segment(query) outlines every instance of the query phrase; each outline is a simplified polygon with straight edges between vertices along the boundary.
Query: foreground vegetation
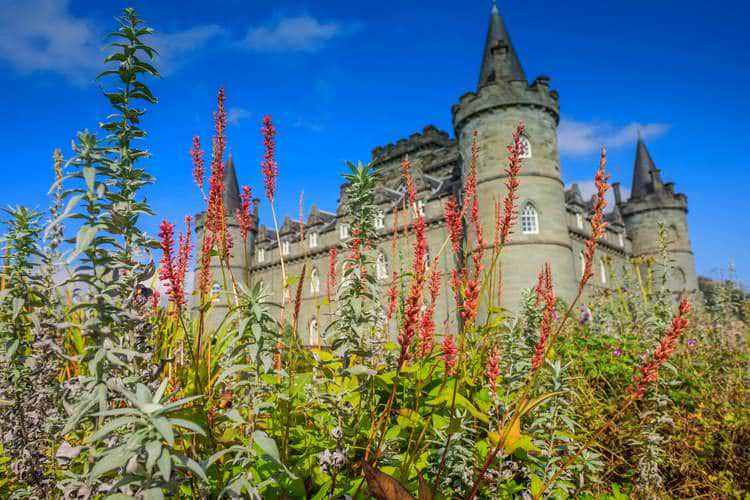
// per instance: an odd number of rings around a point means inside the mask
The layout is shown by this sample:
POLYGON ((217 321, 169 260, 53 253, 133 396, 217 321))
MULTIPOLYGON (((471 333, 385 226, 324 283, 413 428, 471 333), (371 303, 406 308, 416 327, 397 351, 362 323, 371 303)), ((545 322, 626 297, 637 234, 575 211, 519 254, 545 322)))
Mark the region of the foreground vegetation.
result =
MULTIPOLYGON (((345 181, 354 237, 340 253, 332 252, 327 297, 320 309, 331 314, 322 349, 301 346, 297 330, 299 302, 306 275, 281 277, 289 292, 279 305, 271 302, 264 287, 233 276, 227 262, 231 248, 247 250, 252 227, 249 189, 243 189, 243 207, 234 216, 241 228, 242 241, 230 241, 222 196, 226 121, 223 90, 219 92, 205 196, 205 229, 196 243, 189 217, 184 232, 175 237, 173 224, 163 221, 157 242, 138 228, 143 216, 153 215, 139 191, 153 181, 144 166, 149 154, 138 147, 146 135, 138 126, 146 104, 157 103, 144 80, 155 75, 147 30, 129 9, 120 21, 102 78, 115 88, 104 93, 113 109, 98 134, 80 132, 68 159, 55 152, 51 208, 46 215, 18 206, 7 211, 0 290, 0 332, 3 363, 0 375, 0 496, 19 498, 307 498, 502 498, 749 497, 750 491, 749 299, 730 281, 715 285, 705 302, 699 296, 675 298, 663 288, 668 254, 641 260, 619 273, 612 289, 581 297, 589 279, 597 241, 605 228, 606 159, 604 151, 596 176, 598 192, 578 298, 569 304, 554 295, 554 269, 545 266, 516 316, 497 303, 503 248, 513 237, 523 124, 508 142, 507 195, 499 210, 492 241, 487 245, 478 216, 474 164, 470 165, 465 192, 445 205, 450 237, 441 248, 427 252, 424 219, 409 207, 417 200, 407 159, 402 166, 408 201, 403 211, 413 246, 384 299, 374 280, 374 178, 367 165, 351 165, 345 181), (456 298, 449 320, 434 317, 436 295, 447 286, 456 298), (194 246, 199 270, 191 297, 184 282, 194 246), (457 263, 450 276, 442 276, 436 263, 447 254, 457 263), (210 288, 217 279, 225 284, 219 298, 210 288), (211 275, 211 259, 221 268, 211 275), (158 266, 151 252, 161 251, 158 266)), ((274 124, 269 116, 263 122, 265 196, 273 212, 277 175, 274 124)), ((205 173, 200 139, 192 141, 193 174, 203 194, 205 173)))

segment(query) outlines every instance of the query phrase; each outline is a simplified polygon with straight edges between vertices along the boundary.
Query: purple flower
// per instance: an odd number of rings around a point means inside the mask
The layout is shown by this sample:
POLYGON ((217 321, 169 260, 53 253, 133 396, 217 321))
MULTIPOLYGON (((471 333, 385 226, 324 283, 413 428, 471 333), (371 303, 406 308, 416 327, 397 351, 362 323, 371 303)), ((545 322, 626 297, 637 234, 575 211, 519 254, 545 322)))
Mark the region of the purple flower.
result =
POLYGON ((696 339, 692 339, 692 338, 687 340, 687 344, 690 348, 691 347, 695 346, 697 342, 696 339))
POLYGON ((614 349, 612 353, 614 356, 618 357, 622 355, 622 349, 618 347, 619 348, 614 349))
POLYGON ((580 324, 583 325, 591 322, 593 318, 592 314, 588 307, 584 306, 586 305, 581 305, 581 313, 579 319, 580 324))

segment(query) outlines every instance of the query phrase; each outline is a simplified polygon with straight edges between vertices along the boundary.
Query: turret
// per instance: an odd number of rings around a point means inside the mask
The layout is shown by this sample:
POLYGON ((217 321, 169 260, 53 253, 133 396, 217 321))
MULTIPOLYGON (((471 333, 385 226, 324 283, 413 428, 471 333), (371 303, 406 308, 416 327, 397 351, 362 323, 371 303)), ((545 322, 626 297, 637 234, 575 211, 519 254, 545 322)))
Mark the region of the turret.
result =
POLYGON ((656 166, 642 138, 639 136, 637 143, 630 200, 618 204, 631 240, 633 257, 657 257, 660 251, 660 241, 656 236, 661 224, 665 228, 667 249, 670 262, 667 270, 667 288, 676 293, 697 291, 697 281, 694 258, 689 237, 687 218, 688 206, 685 194, 675 192, 674 183, 664 183, 661 177, 661 172, 656 166))
POLYGON ((559 112, 557 91, 549 89, 549 77, 539 77, 529 85, 498 8, 493 3, 482 60, 477 91, 464 94, 452 109, 454 130, 462 154, 464 177, 470 164, 472 138, 476 132, 479 145, 478 172, 480 205, 486 234, 492 234, 493 214, 493 200, 505 197, 505 169, 507 165, 507 147, 512 141, 512 135, 519 122, 525 123, 524 143, 526 147, 520 176, 519 199, 519 222, 503 255, 503 261, 515 263, 503 269, 504 307, 516 309, 523 290, 531 288, 545 262, 551 263, 558 295, 569 300, 574 294, 575 275, 565 207, 564 185, 561 179, 557 139, 559 112))

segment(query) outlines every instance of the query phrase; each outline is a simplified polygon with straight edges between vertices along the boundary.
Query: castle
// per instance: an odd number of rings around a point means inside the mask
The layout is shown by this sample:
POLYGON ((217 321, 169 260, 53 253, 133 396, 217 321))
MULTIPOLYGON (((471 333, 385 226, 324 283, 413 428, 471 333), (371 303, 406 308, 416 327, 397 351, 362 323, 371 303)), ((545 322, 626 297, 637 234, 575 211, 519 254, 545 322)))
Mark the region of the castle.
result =
MULTIPOLYGON (((443 206, 448 197, 461 192, 471 150, 472 136, 476 132, 480 146, 477 166, 480 207, 485 234, 493 234, 494 202, 505 196, 506 148, 519 121, 525 122, 523 163, 518 194, 518 223, 508 246, 503 251, 503 305, 512 310, 518 307, 523 291, 532 287, 544 263, 551 263, 557 295, 569 300, 575 295, 582 268, 584 242, 588 237, 592 200, 584 200, 577 185, 564 189, 558 150, 559 97, 547 76, 528 81, 497 7, 493 5, 476 91, 465 93, 452 108, 454 136, 430 126, 395 143, 373 148, 371 161, 377 180, 376 256, 376 274, 385 298, 392 272, 410 268, 411 241, 398 232, 395 256, 391 250, 396 215, 404 202, 405 191, 399 162, 408 154, 418 195, 417 209, 425 215, 429 250, 436 253, 447 237, 443 206)), ((605 236, 599 241, 594 269, 595 273, 586 288, 608 287, 631 258, 654 255, 659 251, 659 227, 666 227, 669 256, 672 264, 666 275, 668 288, 676 293, 697 291, 697 277, 688 232, 686 195, 675 192, 674 183, 664 182, 643 140, 638 138, 630 197, 623 201, 619 183, 613 183, 615 206, 606 216, 608 225, 605 236)), ((294 290, 282 289, 280 260, 282 256, 289 276, 299 276, 305 263, 306 271, 299 321, 302 342, 318 346, 328 317, 323 312, 336 305, 325 305, 329 249, 334 246, 342 250, 351 236, 344 185, 335 214, 312 207, 304 227, 304 240, 300 240, 299 222, 287 218, 279 229, 280 249, 274 231, 259 223, 251 236, 248 256, 236 245, 230 263, 235 277, 249 276, 253 283, 263 282, 276 302, 281 302, 283 292, 293 296, 294 290)), ((225 205, 230 215, 241 205, 234 163, 230 156, 225 171, 225 205)), ((452 294, 444 286, 435 317, 438 324, 455 315, 452 294)), ((447 274, 453 268, 453 257, 444 252, 439 263, 447 274)), ((235 220, 229 224, 235 241, 241 241, 235 220)), ((214 277, 222 275, 215 268, 214 277)))

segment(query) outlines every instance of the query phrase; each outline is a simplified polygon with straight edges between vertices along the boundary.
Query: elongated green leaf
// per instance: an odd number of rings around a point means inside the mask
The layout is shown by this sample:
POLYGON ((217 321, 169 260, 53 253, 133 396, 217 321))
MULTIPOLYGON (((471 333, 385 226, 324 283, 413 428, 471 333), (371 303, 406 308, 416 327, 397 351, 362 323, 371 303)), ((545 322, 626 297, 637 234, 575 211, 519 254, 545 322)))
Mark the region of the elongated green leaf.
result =
POLYGON ((128 451, 125 447, 121 446, 107 451, 105 455, 99 460, 95 464, 91 472, 91 478, 96 479, 113 470, 123 467, 132 456, 132 452, 128 451))
POLYGON ((124 417, 117 418, 108 422, 104 425, 95 433, 88 437, 87 442, 92 443, 97 441, 108 435, 112 432, 127 426, 132 423, 137 422, 139 418, 131 416, 122 416, 124 417))
POLYGON ((174 433, 172 427, 167 418, 163 417, 158 417, 151 419, 151 421, 157 430, 164 438, 170 446, 170 447, 174 446, 174 433))
POLYGON ((253 440, 258 447, 265 453, 270 457, 280 463, 280 457, 278 449, 276 444, 274 440, 268 436, 265 432, 261 431, 256 431, 252 433, 253 440))

